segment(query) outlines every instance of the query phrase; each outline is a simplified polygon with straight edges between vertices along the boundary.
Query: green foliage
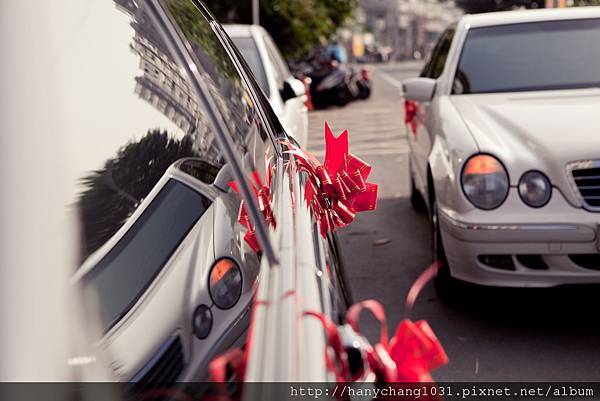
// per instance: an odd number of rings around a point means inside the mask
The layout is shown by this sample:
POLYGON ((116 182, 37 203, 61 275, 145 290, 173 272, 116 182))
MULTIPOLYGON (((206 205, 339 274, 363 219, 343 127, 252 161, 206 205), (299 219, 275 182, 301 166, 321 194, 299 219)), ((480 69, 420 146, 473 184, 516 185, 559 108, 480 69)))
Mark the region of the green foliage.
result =
MULTIPOLYGON (((358 0, 260 0, 260 23, 272 36, 286 57, 300 57, 307 54, 313 46, 328 40, 330 36, 336 32, 337 28, 344 24, 358 4, 358 0)), ((206 0, 205 3, 221 23, 237 23, 248 24, 252 22, 251 0, 206 0)))

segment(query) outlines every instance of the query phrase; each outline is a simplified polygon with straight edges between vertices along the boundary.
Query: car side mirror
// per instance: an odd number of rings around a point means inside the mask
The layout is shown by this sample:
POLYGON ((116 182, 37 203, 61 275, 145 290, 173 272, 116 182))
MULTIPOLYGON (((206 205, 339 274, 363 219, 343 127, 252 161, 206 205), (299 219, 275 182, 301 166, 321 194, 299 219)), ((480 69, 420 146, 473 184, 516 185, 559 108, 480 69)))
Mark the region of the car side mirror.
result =
POLYGON ((435 90, 436 86, 436 81, 432 79, 428 78, 413 78, 404 80, 402 84, 403 88, 403 94, 406 100, 409 100, 421 102, 427 102, 431 101, 434 95, 435 90))
POLYGON ((281 95, 283 102, 287 102, 288 100, 302 96, 306 94, 305 86, 303 82, 295 78, 289 78, 284 81, 283 87, 281 90, 281 95))
POLYGON ((229 186, 229 182, 234 181, 234 177, 230 167, 229 163, 225 163, 221 168, 214 180, 213 185, 215 187, 223 192, 228 192, 230 188, 229 186))

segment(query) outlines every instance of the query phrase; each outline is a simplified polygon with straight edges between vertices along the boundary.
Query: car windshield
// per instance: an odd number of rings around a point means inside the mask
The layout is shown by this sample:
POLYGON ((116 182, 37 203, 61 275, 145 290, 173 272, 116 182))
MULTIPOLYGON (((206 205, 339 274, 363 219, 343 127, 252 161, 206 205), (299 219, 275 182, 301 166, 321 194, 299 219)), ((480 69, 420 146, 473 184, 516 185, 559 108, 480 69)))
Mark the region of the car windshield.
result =
POLYGON ((477 28, 473 28, 469 32, 463 48, 453 86, 453 93, 458 94, 588 88, 600 86, 600 19, 583 19, 527 23, 477 28))
POLYGON ((238 48, 255 76, 260 87, 267 96, 270 96, 270 92, 267 81, 266 75, 262 61, 255 42, 251 37, 232 37, 231 39, 238 48))
POLYGON ((167 183, 126 233, 101 260, 84 279, 84 291, 86 298, 93 302, 98 302, 103 326, 108 329, 124 316, 154 279, 188 233, 210 205, 210 201, 186 185, 171 179, 167 183))

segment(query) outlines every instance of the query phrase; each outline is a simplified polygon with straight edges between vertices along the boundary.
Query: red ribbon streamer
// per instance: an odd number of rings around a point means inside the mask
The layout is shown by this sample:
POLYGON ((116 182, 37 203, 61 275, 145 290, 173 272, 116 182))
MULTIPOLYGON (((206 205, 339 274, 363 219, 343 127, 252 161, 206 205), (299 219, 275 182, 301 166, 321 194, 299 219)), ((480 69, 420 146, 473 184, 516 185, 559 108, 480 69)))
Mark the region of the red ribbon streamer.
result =
MULTIPOLYGON (((271 206, 272 202, 270 188, 272 173, 270 166, 270 158, 265 154, 265 178, 264 183, 256 170, 251 173, 251 178, 250 183, 259 208, 267 224, 275 228, 276 222, 271 206)), ((247 230, 244 239, 250 248, 257 254, 260 250, 260 246, 256 237, 255 227, 250 220, 245 201, 242 199, 238 215, 238 222, 244 226, 247 230)), ((237 193, 240 194, 240 190, 235 182, 228 182, 229 186, 237 193)))
POLYGON ((411 130, 416 140, 418 124, 416 117, 417 117, 419 108, 416 102, 408 100, 405 100, 404 104, 405 110, 405 124, 410 125, 411 130))
POLYGON ((312 209, 315 217, 319 223, 320 231, 323 236, 338 227, 344 227, 353 221, 357 212, 372 210, 377 208, 377 194, 378 188, 377 184, 366 182, 371 170, 371 166, 348 151, 348 131, 344 131, 337 139, 326 122, 325 124, 325 163, 321 163, 311 154, 289 142, 284 142, 290 149, 286 152, 294 155, 300 169, 309 173, 309 180, 306 185, 305 192, 305 199, 312 209))
MULTIPOLYGON (((381 324, 380 342, 371 349, 367 349, 368 360, 372 369, 382 382, 395 382, 414 383, 433 382, 430 372, 442 366, 448 362, 448 358, 442 346, 427 322, 422 320, 415 323, 409 319, 402 320, 396 329, 394 336, 388 343, 385 310, 379 302, 372 300, 367 300, 351 306, 348 311, 346 317, 347 322, 356 332, 360 334, 359 320, 362 310, 369 310, 381 324)), ((411 309, 418 294, 423 287, 435 274, 439 268, 440 262, 435 262, 422 273, 412 286, 407 299, 407 313, 411 309)))

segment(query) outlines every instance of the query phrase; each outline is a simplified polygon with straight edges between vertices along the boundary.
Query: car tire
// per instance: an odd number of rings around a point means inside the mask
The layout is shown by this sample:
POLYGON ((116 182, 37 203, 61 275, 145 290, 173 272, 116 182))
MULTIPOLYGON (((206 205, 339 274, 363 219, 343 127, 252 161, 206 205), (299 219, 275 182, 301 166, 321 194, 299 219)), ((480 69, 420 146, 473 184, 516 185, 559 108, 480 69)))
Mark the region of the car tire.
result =
POLYGON ((444 249, 439 221, 439 215, 437 203, 435 199, 432 199, 431 206, 431 222, 432 244, 432 257, 433 261, 440 261, 441 265, 434 279, 434 286, 438 295, 438 297, 444 301, 451 301, 455 298, 458 291, 458 281, 451 276, 449 266, 444 249))
POLYGON ((411 186, 410 191, 410 199, 411 205, 413 209, 419 212, 423 212, 427 209, 425 201, 421 194, 416 187, 416 185, 412 174, 411 172, 409 177, 411 186))
POLYGON ((337 89, 336 94, 336 105, 340 107, 346 106, 346 105, 352 101, 354 97, 348 85, 344 84, 343 86, 339 86, 337 89))

